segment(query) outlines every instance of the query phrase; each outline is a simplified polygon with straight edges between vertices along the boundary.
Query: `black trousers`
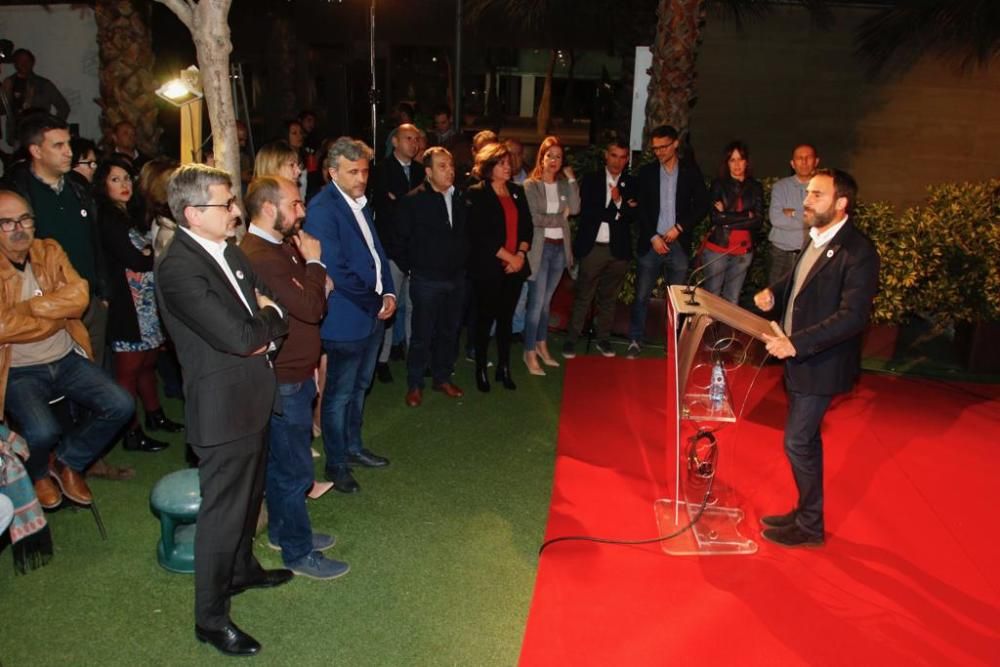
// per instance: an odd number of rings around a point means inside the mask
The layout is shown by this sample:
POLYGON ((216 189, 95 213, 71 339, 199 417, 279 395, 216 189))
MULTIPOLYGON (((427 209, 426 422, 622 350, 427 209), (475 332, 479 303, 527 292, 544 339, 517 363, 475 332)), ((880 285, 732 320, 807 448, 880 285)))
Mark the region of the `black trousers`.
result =
POLYGON ((461 277, 450 280, 429 280, 415 275, 410 278, 410 304, 412 308, 412 329, 407 359, 408 377, 408 388, 424 388, 423 371, 430 366, 434 386, 449 382, 455 362, 465 279, 461 277))
POLYGON ((228 592, 232 587, 250 582, 263 576, 263 569, 252 553, 253 538, 263 496, 267 451, 265 430, 248 437, 214 446, 192 446, 199 459, 199 478, 202 497, 195 540, 195 622, 204 629, 216 630, 229 622, 230 597, 228 592))
POLYGON ((815 536, 822 536, 824 532, 823 503, 823 449, 820 429, 823 418, 832 400, 833 396, 804 394, 788 391, 789 410, 785 430, 784 445, 799 494, 796 522, 803 531, 815 536))
POLYGON ((476 362, 477 368, 486 368, 487 356, 491 327, 496 323, 496 332, 498 359, 498 368, 509 368, 512 331, 512 319, 524 280, 520 275, 505 275, 498 280, 474 280, 476 312, 475 343, 476 362))

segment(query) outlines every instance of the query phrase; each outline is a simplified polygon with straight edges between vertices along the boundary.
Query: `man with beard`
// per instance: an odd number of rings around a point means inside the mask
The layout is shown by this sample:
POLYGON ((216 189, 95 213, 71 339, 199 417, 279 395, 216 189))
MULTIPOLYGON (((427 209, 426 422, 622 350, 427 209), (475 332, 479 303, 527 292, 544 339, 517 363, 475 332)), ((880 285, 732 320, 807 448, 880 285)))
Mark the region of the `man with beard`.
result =
POLYGON ((858 188, 853 178, 841 170, 820 169, 808 184, 803 210, 810 237, 791 272, 783 280, 755 295, 755 303, 762 311, 780 313, 782 325, 772 321, 773 336, 765 336, 768 353, 786 360, 784 378, 790 406, 783 441, 799 494, 797 506, 787 514, 762 517, 762 538, 786 547, 821 546, 824 542, 823 497, 823 455, 820 425, 834 395, 849 391, 860 373, 861 336, 868 322, 878 282, 879 260, 875 246, 849 221, 858 188))
POLYGON ((349 569, 346 563, 325 558, 321 552, 333 546, 336 541, 332 536, 313 532, 306 507, 306 494, 313 483, 312 440, 312 405, 317 393, 313 373, 318 364, 321 348, 319 329, 326 307, 326 269, 321 260, 321 244, 316 238, 301 230, 305 217, 305 207, 296 184, 285 178, 262 177, 251 182, 246 201, 250 221, 248 232, 240 245, 257 273, 274 293, 289 315, 289 335, 274 360, 281 406, 271 415, 265 493, 269 516, 269 544, 281 550, 284 566, 300 575, 320 579, 331 579, 345 574, 349 569))

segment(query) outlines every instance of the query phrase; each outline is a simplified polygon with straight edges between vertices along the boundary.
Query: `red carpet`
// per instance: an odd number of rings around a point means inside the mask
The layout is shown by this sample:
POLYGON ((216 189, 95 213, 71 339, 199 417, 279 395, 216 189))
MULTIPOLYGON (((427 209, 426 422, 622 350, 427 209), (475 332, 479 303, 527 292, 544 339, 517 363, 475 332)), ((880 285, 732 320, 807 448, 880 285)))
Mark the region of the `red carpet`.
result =
MULTIPOLYGON (((866 374, 855 392, 835 403, 824 422, 827 545, 820 549, 785 549, 759 539, 759 552, 748 556, 677 557, 664 554, 660 545, 618 546, 569 541, 548 547, 541 559, 521 656, 521 665, 1000 665, 1000 492, 1000 387, 952 384, 866 374)), ((666 361, 583 358, 570 362, 566 374, 553 493, 546 538, 579 534, 632 539, 657 535, 652 501, 671 495, 673 471, 672 415, 666 414, 666 361)), ((781 433, 786 407, 779 366, 766 367, 752 390, 737 443, 725 440, 730 455, 719 468, 743 498, 744 534, 758 540, 760 514, 786 511, 794 504, 794 487, 782 449, 781 433)))

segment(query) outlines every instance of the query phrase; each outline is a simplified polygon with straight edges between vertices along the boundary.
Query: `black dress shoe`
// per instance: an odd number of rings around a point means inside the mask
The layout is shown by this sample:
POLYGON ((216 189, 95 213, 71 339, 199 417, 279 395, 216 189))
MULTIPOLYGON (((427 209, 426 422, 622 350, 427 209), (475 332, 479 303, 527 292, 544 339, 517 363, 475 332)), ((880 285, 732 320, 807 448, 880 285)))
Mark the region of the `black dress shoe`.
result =
POLYGON ((348 463, 365 467, 374 468, 384 467, 389 465, 389 460, 374 453, 367 449, 362 449, 357 453, 348 453, 348 463))
POLYGON ((353 477, 349 469, 346 468, 342 470, 332 471, 327 471, 325 475, 327 480, 333 482, 334 490, 344 493, 356 493, 360 491, 360 485, 353 477))
POLYGON ((155 452, 160 451, 168 447, 169 443, 154 439, 145 434, 141 428, 136 427, 127 431, 123 439, 123 448, 130 451, 155 452))
POLYGON ((766 527, 771 528, 780 528, 792 525, 795 523, 797 512, 795 509, 786 514, 780 515, 774 515, 764 516, 760 518, 760 523, 766 527))
POLYGON ((234 583, 230 586, 229 595, 233 596, 254 588, 269 588, 278 586, 287 583, 294 577, 294 573, 290 570, 286 569, 272 569, 270 570, 263 570, 260 576, 245 583, 239 584, 234 583))
POLYGON ((476 383, 478 390, 485 393, 490 391, 491 389, 486 367, 477 367, 476 372, 476 383))
POLYGON ((223 654, 231 656, 253 656, 260 652, 262 645, 252 637, 231 623, 217 630, 209 630, 195 626, 195 636, 199 641, 210 644, 223 654))
POLYGON ((162 409, 146 413, 145 420, 146 428, 150 430, 157 430, 172 433, 179 432, 184 429, 184 425, 179 423, 174 422, 167 418, 162 409))
POLYGON ((507 390, 516 390, 516 384, 513 382, 510 371, 509 366, 505 365, 499 365, 496 372, 496 380, 502 384, 507 390))
POLYGON ((805 532, 795 524, 779 528, 769 528, 762 531, 761 536, 766 540, 787 547, 822 547, 825 541, 822 535, 815 535, 805 532))
POLYGON ((375 376, 380 383, 393 383, 393 377, 390 369, 388 363, 376 363, 375 376))

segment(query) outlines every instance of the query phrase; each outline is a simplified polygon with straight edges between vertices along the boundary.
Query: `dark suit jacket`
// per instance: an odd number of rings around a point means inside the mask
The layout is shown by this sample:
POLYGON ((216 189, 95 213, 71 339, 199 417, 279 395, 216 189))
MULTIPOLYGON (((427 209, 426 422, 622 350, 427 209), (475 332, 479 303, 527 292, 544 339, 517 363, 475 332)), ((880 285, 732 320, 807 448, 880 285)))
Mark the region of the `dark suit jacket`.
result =
MULTIPOLYGON (((869 320, 878 283, 879 259, 874 245, 848 221, 830 242, 806 278, 795 300, 790 339, 796 350, 796 357, 786 360, 785 371, 786 386, 790 391, 820 395, 831 395, 848 391, 853 385, 859 373, 862 334, 869 320)), ((779 316, 778 323, 782 323, 794 278, 794 271, 771 288, 776 299, 772 312, 779 316)))
MULTIPOLYGON (((468 268, 468 275, 475 280, 485 280, 500 281, 506 275, 503 270, 503 264, 496 254, 505 244, 506 236, 506 224, 502 204, 492 187, 486 182, 481 182, 467 189, 465 196, 465 202, 470 249, 468 268)), ((518 212, 517 239, 516 245, 523 243, 530 245, 533 235, 533 222, 523 187, 508 181, 507 188, 516 205, 518 212)), ((525 262, 524 276, 529 275, 531 269, 525 262)))
POLYGON ((618 188, 622 198, 620 210, 612 201, 607 201, 606 170, 602 169, 598 172, 585 175, 580 183, 581 208, 576 237, 574 241, 574 255, 579 259, 585 257, 592 249, 601 224, 605 222, 609 224, 610 235, 609 246, 612 256, 618 259, 632 259, 631 226, 637 208, 629 207, 627 203, 629 199, 638 199, 638 183, 631 175, 624 171, 619 175, 618 188))
MULTIPOLYGON (((675 243, 681 243, 686 251, 690 250, 693 230, 708 213, 710 206, 709 196, 702 173, 694 160, 680 159, 678 163, 678 175, 676 205, 676 223, 681 226, 682 232, 675 243)), ((639 199, 637 255, 641 257, 651 250, 650 240, 656 233, 659 210, 660 185, 659 176, 661 165, 655 161, 643 166, 639 172, 639 199)))
POLYGON ((398 263, 399 247, 395 232, 395 216, 404 197, 425 180, 425 171, 422 163, 415 161, 411 162, 409 180, 407 180, 403 167, 392 153, 376 167, 374 204, 375 210, 375 222, 379 236, 389 257, 398 263))
POLYGON ((191 444, 202 446, 217 445, 244 438, 263 431, 276 404, 276 378, 267 356, 253 352, 288 333, 288 320, 272 308, 258 309, 254 290, 272 294, 254 272, 247 257, 233 244, 226 249, 226 256, 251 308, 249 312, 214 259, 183 230, 179 229, 172 243, 156 262, 155 279, 161 317, 175 345, 184 378, 186 437, 191 444))
POLYGON ((377 324, 376 317, 383 305, 383 295, 395 293, 388 260, 373 222, 370 206, 364 207, 364 216, 372 233, 375 249, 381 264, 382 292, 376 292, 376 264, 353 212, 335 183, 329 183, 309 202, 304 230, 320 240, 322 248, 322 260, 335 286, 328 298, 327 314, 321 328, 321 336, 324 340, 341 341, 355 341, 363 339, 372 334, 377 324))
POLYGON ((444 195, 435 191, 427 181, 409 193, 399 205, 396 220, 396 231, 401 245, 397 261, 402 271, 427 280, 452 280, 463 277, 469 253, 469 243, 466 228, 466 211, 461 193, 455 190, 452 195, 452 218, 450 224, 444 195))

